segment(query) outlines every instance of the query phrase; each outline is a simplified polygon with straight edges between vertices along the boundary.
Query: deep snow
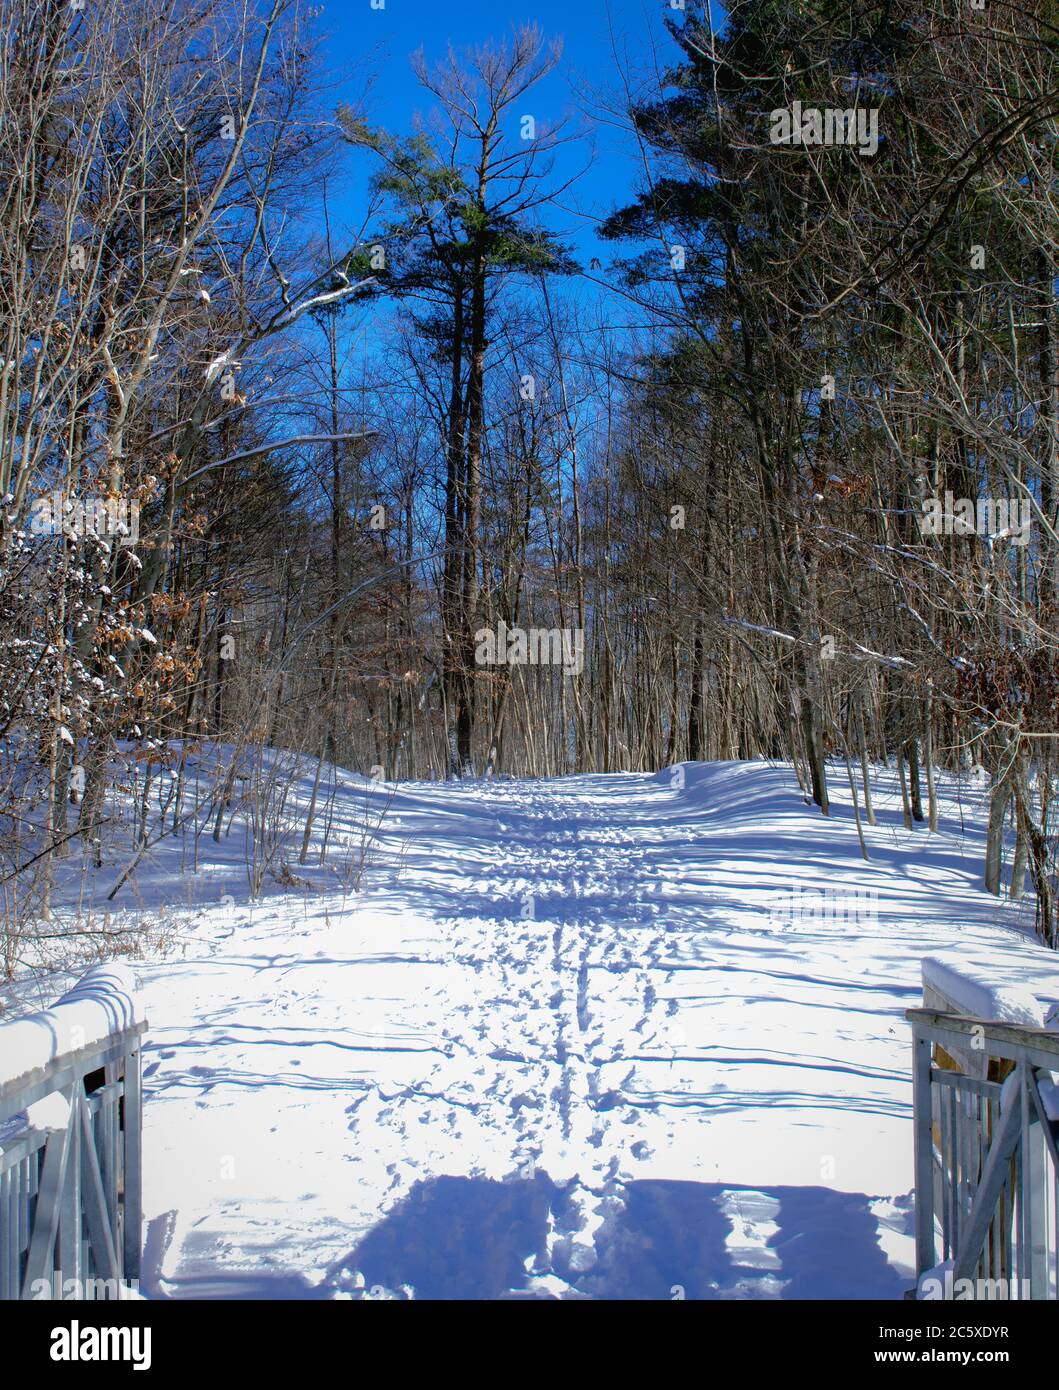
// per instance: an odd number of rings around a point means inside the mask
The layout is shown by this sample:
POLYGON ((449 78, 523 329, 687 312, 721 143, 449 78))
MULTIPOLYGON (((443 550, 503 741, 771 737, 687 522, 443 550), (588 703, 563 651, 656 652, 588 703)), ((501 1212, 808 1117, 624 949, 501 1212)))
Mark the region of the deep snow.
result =
MULTIPOLYGON (((879 827, 866 830, 872 861, 864 865, 838 777, 832 821, 804 804, 789 770, 760 763, 691 765, 657 774, 372 789, 360 778, 342 776, 339 813, 350 817, 373 796, 386 809, 361 897, 345 899, 322 883, 248 904, 230 867, 205 861, 190 882, 210 903, 166 957, 136 964, 150 1026, 145 1051, 145 1293, 155 1297, 899 1297, 912 1282, 909 1034, 902 1011, 920 1000, 920 959, 940 955, 1051 1001, 1059 998, 1059 961, 1026 936, 1033 911, 981 893, 981 791, 948 792, 940 834, 902 829, 893 777, 883 771, 875 788, 879 827), (816 891, 839 912, 813 916, 816 891)), ((156 891, 188 899, 188 875, 178 888, 174 844, 143 867, 156 891)))

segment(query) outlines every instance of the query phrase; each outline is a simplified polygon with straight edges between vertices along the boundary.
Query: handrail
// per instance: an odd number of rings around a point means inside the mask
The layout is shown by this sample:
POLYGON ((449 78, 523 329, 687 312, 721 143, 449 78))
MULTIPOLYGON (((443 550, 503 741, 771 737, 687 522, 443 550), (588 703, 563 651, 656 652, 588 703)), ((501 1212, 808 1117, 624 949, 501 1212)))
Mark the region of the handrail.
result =
POLYGON ((103 966, 91 970, 50 1009, 0 1024, 0 1299, 61 1297, 119 1298, 139 1280, 141 1248, 141 1137, 142 1123, 141 1048, 147 1025, 139 1013, 132 976, 125 967, 103 966))
POLYGON ((961 1038, 974 1037, 998 1045, 985 1049, 992 1056, 1015 1060, 1025 1052, 1033 1052, 1042 1059, 1034 1064, 1059 1071, 1059 1033, 1048 1029, 919 1007, 906 1009, 905 1019, 914 1026, 927 1027, 934 1031, 961 1038))

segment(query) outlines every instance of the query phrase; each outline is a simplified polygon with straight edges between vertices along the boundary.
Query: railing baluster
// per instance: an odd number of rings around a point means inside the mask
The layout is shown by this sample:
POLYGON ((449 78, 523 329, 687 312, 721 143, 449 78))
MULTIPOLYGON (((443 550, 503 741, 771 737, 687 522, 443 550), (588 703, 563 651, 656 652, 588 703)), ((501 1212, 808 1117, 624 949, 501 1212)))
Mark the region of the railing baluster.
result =
POLYGON ((915 1030, 913 1046, 913 1101, 914 1165, 916 1192, 916 1242, 917 1272, 922 1273, 935 1265, 933 1140, 931 1131, 933 1112, 931 1044, 927 1035, 915 1030))
MULTIPOLYGON (((117 1154, 118 1132, 118 1099, 119 1087, 112 1078, 100 1093, 101 1103, 98 1120, 99 1130, 99 1149, 101 1157, 101 1171, 110 1227, 116 1243, 118 1243, 118 1177, 117 1154)), ((107 1069, 112 1076, 113 1069, 107 1069)))
POLYGON ((79 1083, 70 1088, 69 1137, 69 1152, 59 1208, 59 1237, 57 1245, 58 1259, 58 1274, 64 1291, 68 1280, 77 1281, 78 1285, 83 1285, 81 1234, 81 1122, 80 1109, 82 1089, 79 1083))
POLYGON ((18 1225, 16 1243, 19 1262, 19 1290, 21 1287, 21 1280, 23 1260, 28 1251, 29 1237, 29 1217, 31 1197, 31 1174, 35 1171, 37 1161, 36 1154, 25 1158, 21 1164, 22 1176, 20 1185, 21 1191, 21 1199, 18 1210, 18 1225))
MULTIPOLYGON (((15 1228, 16 1217, 15 1212, 15 1195, 14 1182, 17 1168, 4 1170, 0 1178, 0 1220, 5 1230, 11 1230, 15 1228)), ((8 1300, 14 1296, 11 1275, 11 1266, 9 1254, 6 1249, 0 1251, 0 1300, 8 1300)), ((13 1250, 14 1241, 9 1242, 13 1250)))
POLYGON ((1026 1125, 1024 1136, 1027 1210, 1026 1215, 1026 1233, 1031 1299, 1047 1298, 1048 1276, 1046 1189, 1047 1155, 1044 1134, 1039 1118, 1040 1107, 1036 1080, 1033 1069, 1027 1065, 1024 1069, 1024 1113, 1026 1125))
POLYGON ((16 1238, 13 1244, 14 1248, 9 1251, 12 1279, 12 1299, 19 1296, 23 1266, 28 1244, 28 1217, 30 1173, 32 1159, 28 1156, 17 1165, 18 1179, 16 1187, 15 1228, 16 1238))
MULTIPOLYGON (((1003 1279, 1003 1223, 1002 1212, 1003 1192, 1000 1200, 996 1206, 991 1225, 992 1255, 991 1267, 987 1271, 987 1279, 1003 1279)), ((998 1107, 992 1101, 988 1101, 988 1111, 990 1111, 990 1124, 983 1137, 983 1171, 985 1167, 985 1153, 988 1147, 988 1141, 996 1126, 996 1114, 998 1107)))
POLYGON ((959 1247, 961 1220, 959 1188, 959 1174, 962 1155, 960 1143, 960 1111, 956 1089, 952 1086, 949 1090, 950 1131, 951 1141, 951 1168, 950 1172, 952 1245, 954 1249, 959 1247))
POLYGON ((1023 1143, 1025 1122, 1024 1110, 1025 1089, 1020 1084, 1018 1092, 1018 1112, 1019 1136, 1012 1158, 1012 1214, 1013 1244, 1014 1248, 1012 1274, 1014 1282, 1014 1298, 1022 1293, 1022 1281, 1025 1276, 1025 1260, 1026 1256, 1025 1235, 1024 1166, 1025 1148, 1023 1143))
POLYGON ((142 1225, 142 1088, 140 1049, 139 1045, 125 1058, 124 1081, 124 1140, 123 1171, 124 1193, 123 1230, 124 1244, 124 1277, 128 1280, 138 1280, 140 1276, 142 1225))
POLYGON ((951 1089, 942 1092, 940 1111, 940 1143, 942 1186, 942 1260, 950 1258, 954 1252, 954 1242, 952 1226, 951 1151, 951 1089))
MULTIPOLYGON (((1001 1277, 1010 1280, 1014 1277, 1014 1270, 1012 1254, 1012 1232, 1014 1224, 1014 1160, 1011 1161, 1002 1198, 1001 1240, 1002 1242, 1001 1277)), ((1017 1297, 1017 1284, 1015 1290, 1017 1297)))

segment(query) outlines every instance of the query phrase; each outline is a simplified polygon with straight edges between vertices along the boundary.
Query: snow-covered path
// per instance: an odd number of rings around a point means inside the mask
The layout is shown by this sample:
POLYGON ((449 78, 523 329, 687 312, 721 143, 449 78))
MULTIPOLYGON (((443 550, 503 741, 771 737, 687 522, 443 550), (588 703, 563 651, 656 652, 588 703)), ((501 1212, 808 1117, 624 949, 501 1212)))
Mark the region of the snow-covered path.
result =
POLYGON ((147 1291, 157 1296, 405 1296, 449 1298, 548 1295, 603 1297, 898 1297, 910 1280, 909 1040, 902 1009, 918 1001, 920 957, 941 951, 991 966, 994 977, 1059 998, 1055 959, 1018 934, 1012 910, 976 891, 982 841, 951 804, 938 837, 903 831, 884 783, 869 865, 861 863, 847 807, 828 824, 802 802, 788 772, 761 764, 724 764, 668 772, 456 787, 401 785, 382 827, 380 857, 355 908, 335 897, 295 895, 211 911, 187 956, 143 968, 148 1016, 146 1153, 147 1291), (790 887, 877 893, 877 921, 821 920, 785 910, 790 887))

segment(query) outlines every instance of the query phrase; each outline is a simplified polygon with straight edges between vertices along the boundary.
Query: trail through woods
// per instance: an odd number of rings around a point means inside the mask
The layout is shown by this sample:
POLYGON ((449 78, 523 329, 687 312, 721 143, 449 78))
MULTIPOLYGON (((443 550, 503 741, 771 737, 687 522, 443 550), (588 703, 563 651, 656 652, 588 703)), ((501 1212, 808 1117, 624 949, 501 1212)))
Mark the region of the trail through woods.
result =
POLYGON ((899 1297, 911 1277, 910 1042, 902 1011, 919 1000, 919 958, 940 952, 989 967, 993 980, 1059 993, 1055 959, 1025 936, 1018 911, 980 892, 981 794, 958 809, 948 788, 939 835, 903 830, 896 786, 880 781, 869 865, 860 860, 850 806, 838 800, 830 823, 802 803, 789 771, 754 763, 691 766, 667 773, 397 788, 360 903, 294 895, 210 910, 188 955, 143 968, 151 1030, 146 1059, 146 1291, 153 1296, 675 1297, 899 1297), (804 892, 826 890, 840 911, 821 918, 804 892), (876 912, 874 922, 843 917, 842 894, 851 913, 876 912))

